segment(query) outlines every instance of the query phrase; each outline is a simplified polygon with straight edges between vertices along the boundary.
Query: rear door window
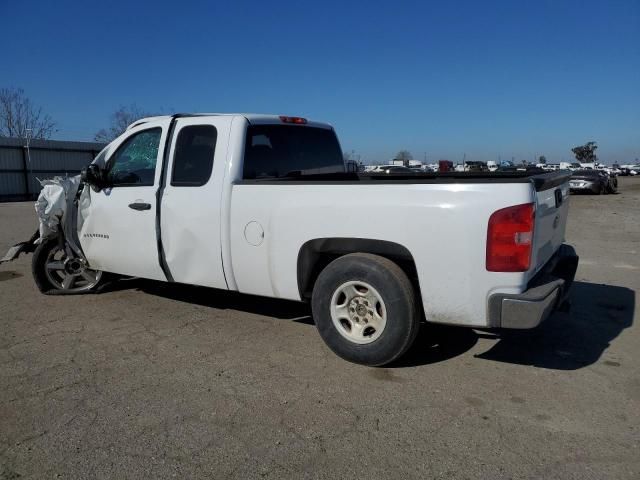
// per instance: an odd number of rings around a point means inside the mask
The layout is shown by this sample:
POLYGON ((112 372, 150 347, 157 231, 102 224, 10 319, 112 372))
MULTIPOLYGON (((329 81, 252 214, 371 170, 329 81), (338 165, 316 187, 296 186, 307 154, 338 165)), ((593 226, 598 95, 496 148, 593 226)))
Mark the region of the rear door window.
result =
POLYGON ((321 128, 285 125, 253 125, 248 127, 246 141, 243 175, 243 179, 293 177, 314 174, 320 174, 344 172, 345 168, 342 152, 336 136, 333 130, 321 128))
POLYGON ((212 172, 217 136, 217 129, 211 125, 193 125, 183 127, 179 132, 176 142, 171 180, 171 186, 202 186, 209 181, 212 172))

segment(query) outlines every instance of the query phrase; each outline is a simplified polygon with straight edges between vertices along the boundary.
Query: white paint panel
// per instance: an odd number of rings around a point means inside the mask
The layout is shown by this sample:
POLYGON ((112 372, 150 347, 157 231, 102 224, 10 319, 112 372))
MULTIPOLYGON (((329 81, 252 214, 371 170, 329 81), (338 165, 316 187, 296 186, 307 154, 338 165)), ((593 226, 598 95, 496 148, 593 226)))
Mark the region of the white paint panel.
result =
POLYGON ((563 185, 544 190, 536 193, 535 197, 536 207, 536 213, 534 237, 534 250, 532 253, 532 266, 534 267, 530 272, 530 278, 544 266, 565 240, 565 236, 566 222, 568 217, 569 199, 569 187, 567 182, 563 185), (559 208, 556 208, 556 199, 555 195, 558 190, 562 193, 562 203, 559 208))
POLYGON ((162 159, 169 120, 162 120, 155 122, 150 122, 130 130, 113 142, 109 148, 110 156, 129 137, 141 131, 158 127, 162 129, 154 182, 154 186, 121 186, 90 193, 90 203, 82 207, 80 213, 84 220, 78 235, 82 248, 92 268, 127 275, 158 280, 167 280, 160 267, 158 257, 155 220, 156 216, 156 192, 159 181, 162 159), (140 211, 129 208, 130 203, 148 203, 152 207, 148 210, 140 211))
POLYGON ((167 170, 167 181, 162 199, 161 218, 162 240, 166 261, 174 281, 224 289, 228 288, 224 276, 221 252, 221 199, 226 167, 229 136, 233 117, 225 116, 218 117, 201 117, 181 118, 177 120, 170 151, 170 159, 167 170), (186 127, 194 125, 210 125, 216 128, 217 134, 212 175, 207 183, 201 186, 171 186, 171 179, 176 141, 181 130, 186 127))
POLYGON ((491 213, 507 206, 530 202, 532 198, 532 185, 528 183, 430 184, 373 185, 369 184, 320 184, 288 185, 283 183, 275 185, 243 184, 234 186, 231 202, 230 238, 233 270, 238 288, 241 292, 299 300, 297 280, 297 259, 299 250, 305 242, 318 238, 340 237, 377 239, 398 243, 410 251, 416 263, 425 311, 428 319, 437 322, 481 326, 486 325, 486 301, 489 294, 498 291, 522 291, 526 283, 525 274, 487 272, 485 267, 487 223, 491 213), (265 228, 264 241, 258 246, 252 246, 244 239, 244 227, 251 221, 259 222, 265 228))

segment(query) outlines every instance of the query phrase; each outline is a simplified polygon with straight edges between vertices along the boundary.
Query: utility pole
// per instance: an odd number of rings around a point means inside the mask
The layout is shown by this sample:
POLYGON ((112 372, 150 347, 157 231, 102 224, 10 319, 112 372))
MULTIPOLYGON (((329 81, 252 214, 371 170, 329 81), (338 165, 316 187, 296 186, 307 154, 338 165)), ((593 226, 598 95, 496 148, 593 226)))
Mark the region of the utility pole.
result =
POLYGON ((26 135, 26 148, 28 164, 28 178, 27 195, 29 195, 30 190, 30 186, 32 174, 32 166, 30 156, 30 142, 32 134, 32 129, 28 128, 25 133, 26 135))

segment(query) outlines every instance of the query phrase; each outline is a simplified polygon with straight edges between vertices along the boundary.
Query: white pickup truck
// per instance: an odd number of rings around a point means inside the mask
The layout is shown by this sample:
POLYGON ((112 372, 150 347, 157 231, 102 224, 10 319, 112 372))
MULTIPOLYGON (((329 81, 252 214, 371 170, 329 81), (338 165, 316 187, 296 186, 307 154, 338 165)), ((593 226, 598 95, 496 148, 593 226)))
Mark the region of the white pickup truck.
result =
POLYGON ((368 365, 383 365, 400 357, 413 343, 421 321, 484 328, 533 328, 564 302, 579 261, 573 249, 563 243, 568 210, 568 175, 564 173, 532 174, 525 172, 454 172, 393 175, 349 172, 332 126, 296 117, 247 114, 181 114, 141 119, 106 147, 83 173, 78 192, 67 192, 70 212, 56 234, 23 244, 18 250, 34 250, 33 273, 41 292, 72 293, 94 290, 106 277, 103 272, 238 291, 249 294, 310 302, 319 334, 333 351, 347 360, 368 365))

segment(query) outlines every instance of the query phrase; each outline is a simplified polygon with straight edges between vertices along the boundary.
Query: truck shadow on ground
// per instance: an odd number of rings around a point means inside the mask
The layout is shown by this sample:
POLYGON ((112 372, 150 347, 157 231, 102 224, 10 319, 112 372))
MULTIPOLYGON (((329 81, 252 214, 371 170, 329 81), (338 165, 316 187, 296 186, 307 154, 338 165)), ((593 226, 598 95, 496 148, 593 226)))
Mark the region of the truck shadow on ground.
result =
MULTIPOLYGON (((410 367, 437 363, 463 354, 475 347, 480 337, 496 341, 486 352, 474 356, 480 359, 552 369, 565 370, 579 369, 597 362, 612 340, 632 325, 635 311, 635 292, 628 288, 576 281, 571 288, 571 313, 556 313, 535 330, 515 330, 479 331, 468 328, 436 325, 423 325, 413 346, 402 358, 387 367, 394 368, 410 367)), ((219 309, 229 309, 291 321, 313 326, 310 307, 305 303, 242 294, 221 290, 178 284, 169 284, 138 279, 114 281, 105 291, 132 289, 174 300, 219 309)), ((618 362, 612 359, 606 361, 609 366, 617 366, 618 362)))
MULTIPOLYGON (((487 351, 475 357, 482 359, 561 370, 573 370, 585 367, 598 361, 614 339, 633 324, 635 308, 635 292, 629 288, 583 282, 574 282, 571 291, 572 308, 570 313, 556 313, 536 329, 529 331, 503 331, 499 333, 497 343, 487 351)), ((619 362, 608 358, 605 363, 610 366, 619 366, 619 362)))
POLYGON ((177 301, 218 309, 229 309, 286 320, 290 320, 313 326, 314 324, 309 306, 300 302, 243 294, 229 291, 183 284, 171 284, 135 278, 115 281, 106 287, 103 292, 122 290, 137 289, 147 294, 159 296, 177 301))
MULTIPOLYGON (((596 363, 613 340, 625 329, 632 325, 635 311, 635 292, 628 288, 574 281, 571 292, 572 309, 570 313, 556 313, 535 330, 512 330, 478 331, 466 328, 431 325, 424 325, 414 345, 403 357, 388 367, 397 368, 432 364, 463 354, 475 346, 480 338, 496 341, 490 349, 474 356, 479 359, 561 370, 574 370, 596 363)), ((619 366, 619 361, 605 360, 606 365, 619 366)))
POLYGON ((397 368, 417 366, 431 364, 441 362, 463 354, 473 348, 481 337, 472 329, 464 327, 458 327, 430 324, 423 324, 413 345, 406 354, 396 361, 385 367, 390 368, 397 368))

